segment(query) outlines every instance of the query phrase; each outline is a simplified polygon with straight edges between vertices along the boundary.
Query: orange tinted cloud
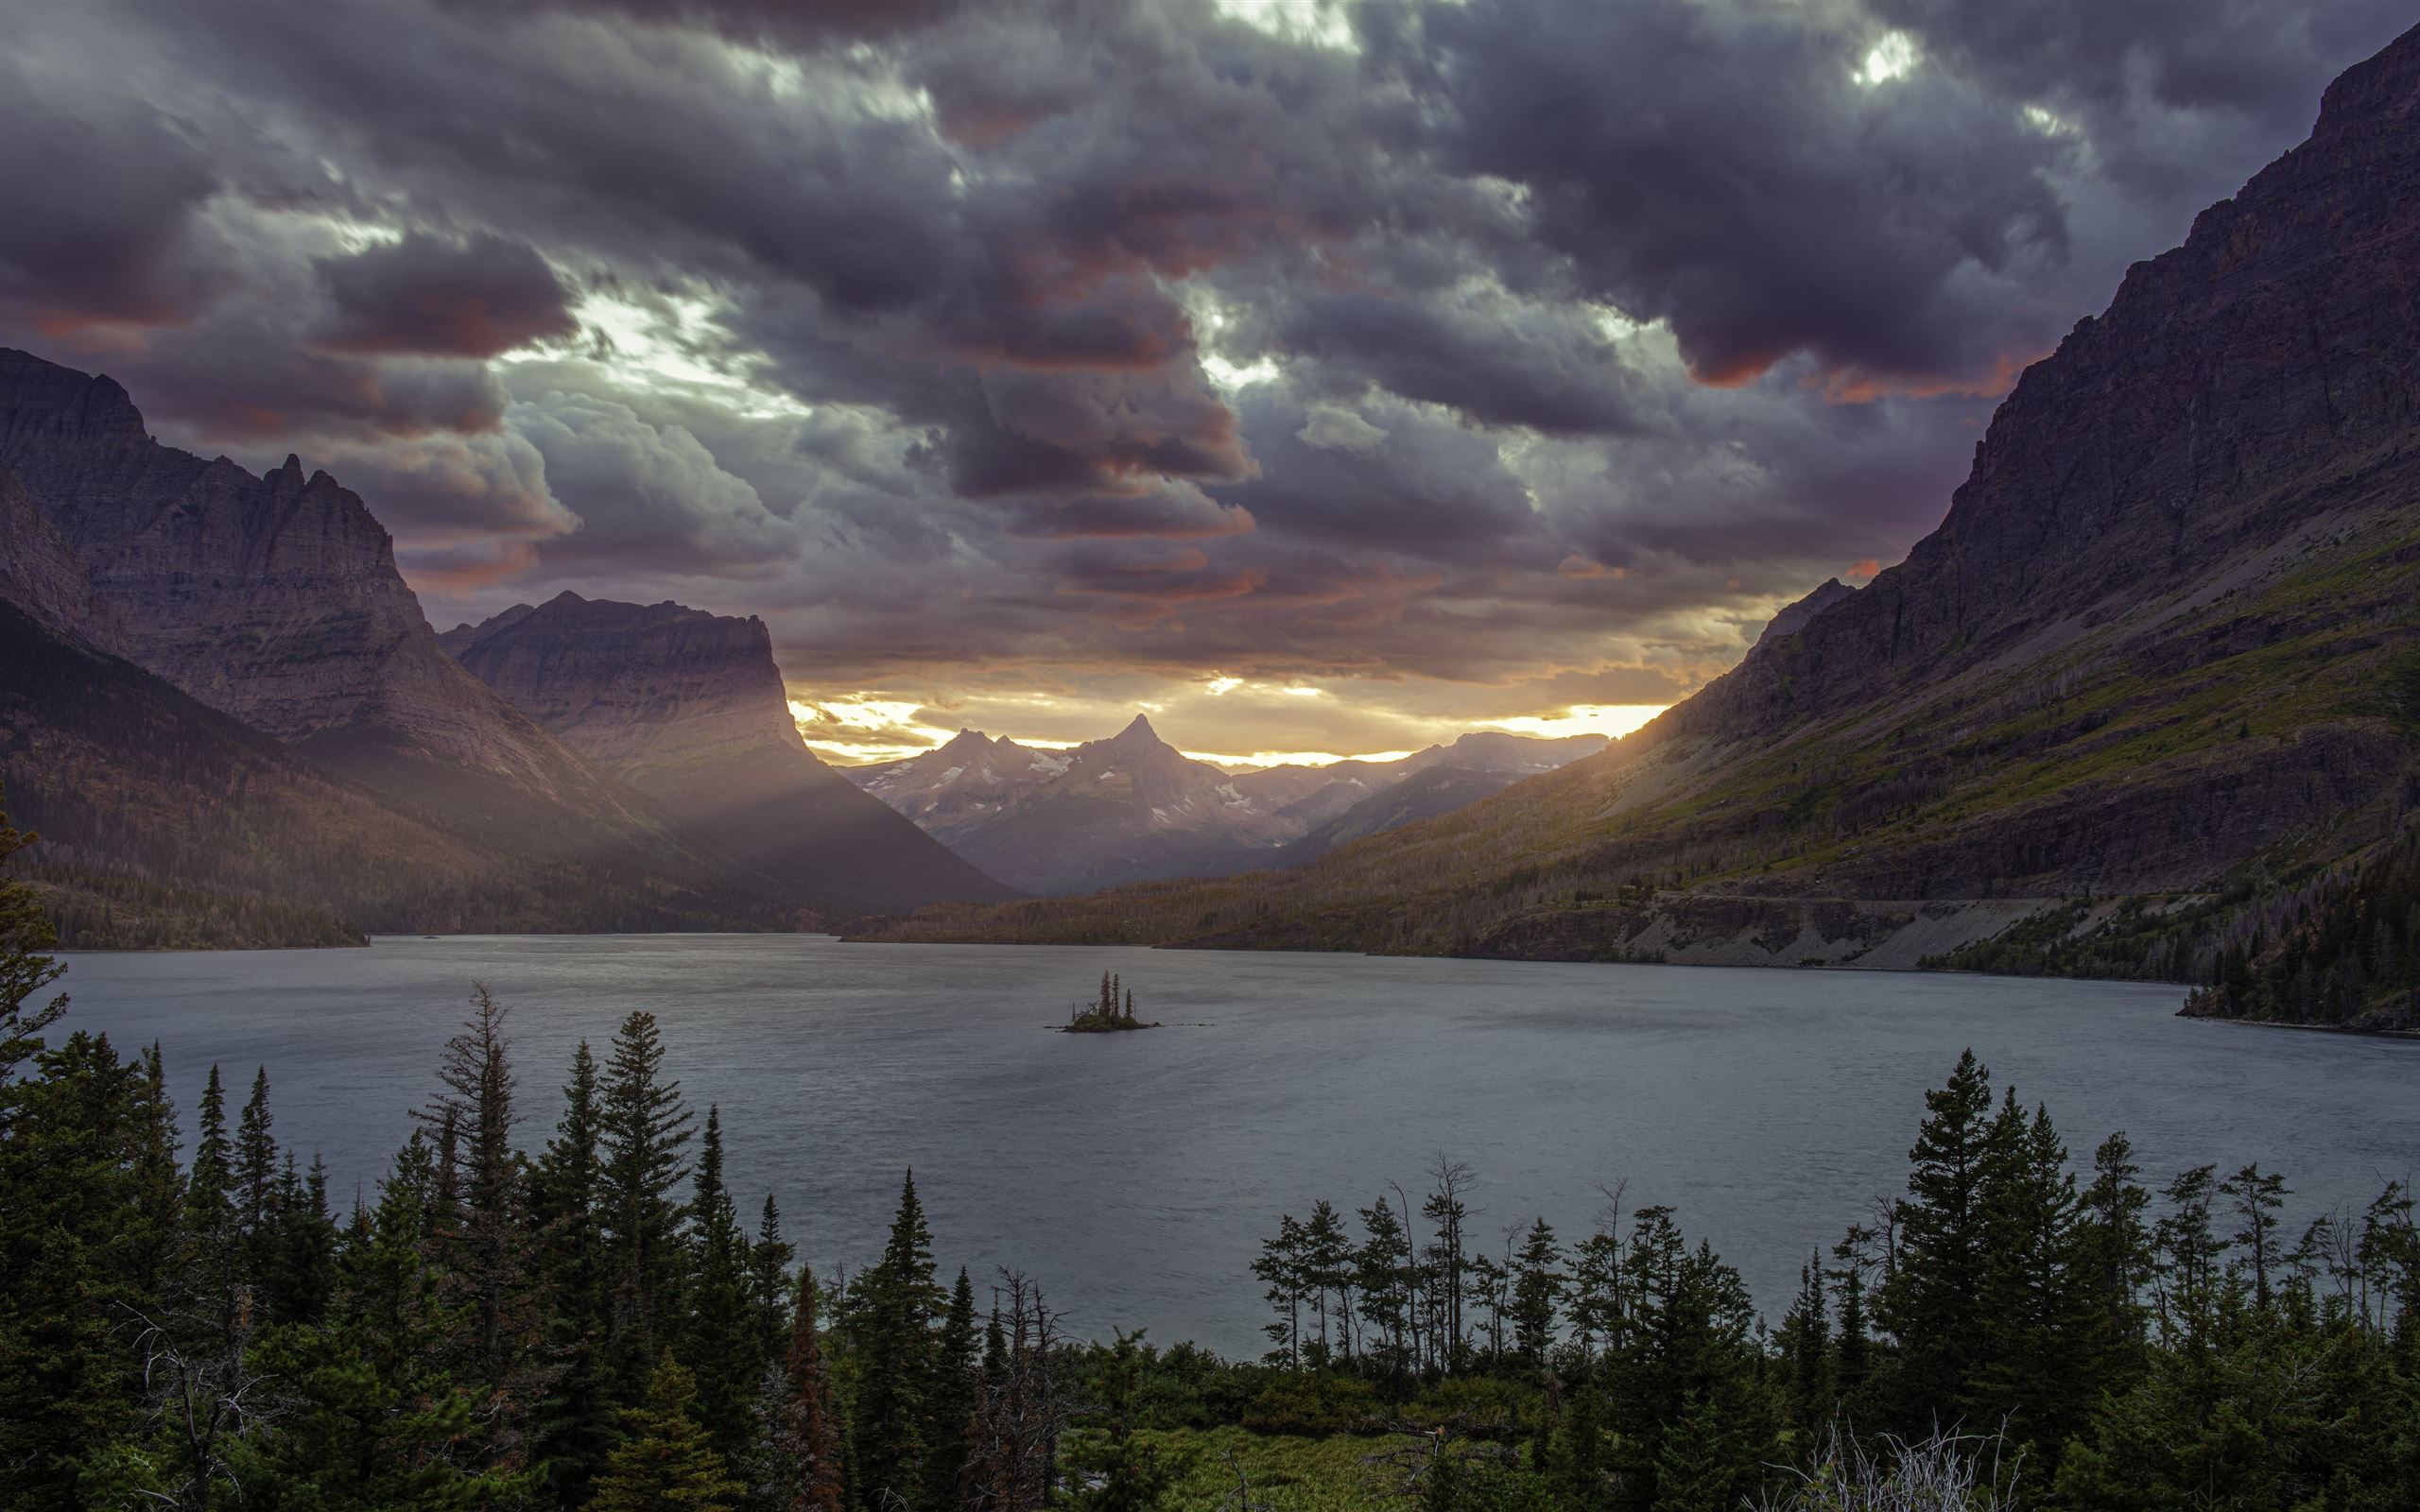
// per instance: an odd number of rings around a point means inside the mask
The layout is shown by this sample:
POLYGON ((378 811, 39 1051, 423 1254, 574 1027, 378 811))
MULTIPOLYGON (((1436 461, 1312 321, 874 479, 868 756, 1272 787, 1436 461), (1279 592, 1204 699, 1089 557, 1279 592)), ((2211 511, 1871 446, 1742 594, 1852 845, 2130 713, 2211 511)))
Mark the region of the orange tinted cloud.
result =
POLYGON ((1898 376, 1863 372, 1853 369, 1808 375, 1806 387, 1821 388, 1825 401, 1834 404, 1864 404, 1887 397, 1927 398, 1955 396, 1978 398, 1999 398, 2011 390, 2026 368, 2050 354, 2046 351, 2029 353, 2004 353, 1996 358, 1990 373, 1978 377, 1898 376))
POLYGON ((1565 556, 1558 565, 1558 572, 1564 577, 1579 579, 1626 579, 1630 575, 1630 569, 1620 565, 1608 565, 1582 554, 1573 553, 1565 556))

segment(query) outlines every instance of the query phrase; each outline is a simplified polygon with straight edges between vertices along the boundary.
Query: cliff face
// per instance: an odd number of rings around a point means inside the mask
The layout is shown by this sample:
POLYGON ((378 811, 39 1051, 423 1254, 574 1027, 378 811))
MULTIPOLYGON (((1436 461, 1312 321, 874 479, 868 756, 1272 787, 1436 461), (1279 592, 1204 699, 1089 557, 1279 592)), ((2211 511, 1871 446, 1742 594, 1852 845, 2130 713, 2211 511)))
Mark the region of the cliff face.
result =
POLYGON ((692 834, 830 915, 910 909, 936 901, 986 901, 1010 892, 815 758, 798 734, 767 629, 759 619, 718 616, 667 602, 649 607, 585 599, 567 592, 541 607, 517 606, 476 627, 459 627, 444 638, 467 670, 574 749, 652 800, 692 834))
POLYGON ((1824 590, 1786 612, 1741 664, 1609 752, 1242 888, 1126 895, 1059 917, 933 919, 907 936, 998 938, 1010 927, 1059 939, 1109 938, 1613 959, 1652 955, 1783 964, 1955 965, 2200 980, 2257 936, 2259 912, 2395 842, 2420 785, 2420 29, 2331 86, 2312 137, 2198 218, 2184 247, 2133 267, 2109 307, 2027 371, 1996 414, 1940 528, 1861 590, 1824 590), (2133 899, 2090 908, 2060 899, 2133 899))
POLYGON ((336 754, 364 747, 480 771, 576 810, 631 820, 617 792, 446 658, 395 565, 391 541, 357 495, 289 456, 283 467, 256 478, 223 457, 209 461, 152 440, 134 404, 115 382, 0 349, 0 464, 17 478, 52 529, 78 556, 90 587, 90 615, 76 628, 103 627, 97 639, 209 706, 288 742, 324 737, 336 754))
POLYGON ((97 644, 112 639, 92 612, 90 585, 81 561, 51 526, 13 475, 0 468, 0 595, 15 603, 44 624, 81 632, 97 644))
POLYGON ((2330 86, 2311 137, 2197 218, 2184 246, 2132 267, 2105 315, 2082 321, 2051 356, 2029 369, 1996 414, 1943 524, 1899 564, 1806 627, 1789 669, 1752 662, 1673 712, 1659 733, 1744 732, 1943 678, 2098 622, 2281 538, 2322 510, 2340 473, 2409 447, 2420 407, 2420 307, 2413 295, 2420 242, 2420 39, 2409 34, 2330 86))
POLYGON ((787 712, 787 695, 762 621, 714 615, 668 602, 648 606, 589 601, 568 591, 543 607, 512 610, 481 626, 452 632, 454 655, 483 682, 591 760, 640 786, 650 778, 672 779, 690 766, 723 762, 760 747, 772 747, 812 762, 787 712))

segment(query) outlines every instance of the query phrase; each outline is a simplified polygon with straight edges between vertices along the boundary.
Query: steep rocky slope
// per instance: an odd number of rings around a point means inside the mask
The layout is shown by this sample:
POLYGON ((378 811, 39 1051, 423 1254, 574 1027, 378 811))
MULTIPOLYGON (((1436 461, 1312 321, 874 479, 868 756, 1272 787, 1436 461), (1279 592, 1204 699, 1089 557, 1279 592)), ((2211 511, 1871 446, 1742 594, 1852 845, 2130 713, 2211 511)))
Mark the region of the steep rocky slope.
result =
POLYGON ((456 771, 475 773, 618 826, 648 827, 618 791, 447 658, 395 566, 391 541, 359 498, 323 472, 305 475, 297 457, 258 478, 223 457, 210 461, 152 440, 127 392, 110 378, 88 375, 13 350, 0 349, 0 460, 82 563, 90 591, 95 639, 209 705, 281 740, 319 742, 338 766, 358 761, 373 781, 441 787, 456 771))
POLYGON ((792 916, 791 900, 686 837, 658 810, 485 687, 443 652, 395 567, 390 540, 356 495, 293 460, 263 476, 156 443, 120 386, 16 352, 0 350, 0 529, 8 548, 0 597, 26 611, 0 676, 9 721, 0 731, 0 779, 44 812, 53 868, 73 864, 87 893, 149 888, 160 902, 129 942, 262 943, 296 907, 343 920, 347 929, 574 929, 778 925, 792 916), (363 805, 385 816, 329 822, 359 836, 351 848, 333 840, 329 868, 286 851, 316 845, 296 815, 363 805), (179 777, 174 738, 251 754, 195 765, 221 785, 179 777), (176 690, 182 713, 164 725, 125 715, 142 687, 176 690), (95 704, 66 670, 78 668, 108 697, 95 704), (260 766, 264 740, 286 753, 260 766))
POLYGON ((1995 418, 1942 525, 1896 567, 1773 633, 1734 671, 1606 753, 1285 874, 917 921, 901 935, 1310 946, 1533 956, 1911 965, 1918 962, 2205 978, 2266 900, 2356 860, 2399 833, 2420 773, 2420 33, 2411 33, 2332 85, 2311 138, 2198 218, 2185 246, 2132 269, 2111 305, 2025 374, 1995 418))
POLYGON ((648 606, 588 600, 567 592, 540 607, 518 606, 477 627, 459 627, 443 639, 464 666, 498 694, 605 771, 650 799, 688 833, 828 916, 907 910, 938 901, 989 901, 1011 896, 1005 888, 815 758, 800 738, 763 622, 706 613, 668 602, 648 606))
POLYGON ((65 943, 73 947, 195 948, 356 943, 365 933, 752 928, 778 922, 780 911, 695 868, 670 872, 611 851, 584 855, 529 833, 466 832, 392 805, 326 768, 311 755, 204 705, 140 667, 33 619, 13 603, 0 601, 0 765, 10 820, 43 837, 16 865, 44 889, 65 943))

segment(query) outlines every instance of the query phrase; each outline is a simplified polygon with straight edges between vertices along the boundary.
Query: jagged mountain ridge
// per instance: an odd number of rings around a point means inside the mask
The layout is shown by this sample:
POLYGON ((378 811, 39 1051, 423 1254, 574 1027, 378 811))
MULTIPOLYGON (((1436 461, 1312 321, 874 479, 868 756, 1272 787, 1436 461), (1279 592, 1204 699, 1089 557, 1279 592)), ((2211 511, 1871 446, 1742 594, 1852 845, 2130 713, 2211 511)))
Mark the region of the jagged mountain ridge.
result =
POLYGON ((595 773, 444 656, 394 561, 391 541, 360 499, 322 471, 306 476, 297 457, 258 478, 223 457, 208 460, 154 440, 121 386, 12 350, 0 350, 0 458, 85 568, 91 611, 72 628, 159 675, 202 702, 285 741, 323 740, 340 766, 352 750, 376 750, 381 773, 393 771, 391 756, 491 774, 535 796, 624 826, 649 827, 595 773))
POLYGON ((2397 831, 2420 766, 2420 629, 2411 610, 2420 583, 2420 32, 2410 33, 2334 83, 2310 138, 2197 219, 2184 246, 2131 269, 2109 307, 2026 372, 1996 415, 1943 524, 1897 566, 1770 636, 1735 669, 1611 750, 1444 816, 1354 845, 1295 872, 917 921, 902 937, 1005 937, 1393 950, 1535 957, 1911 966, 1960 953, 2020 921, 2069 918, 2064 899, 2091 896, 2033 956, 2041 968, 2167 976, 2205 973, 2241 898, 2359 857, 2397 831))
MULTIPOLYGON (((75 943, 313 944, 367 931, 748 929, 795 926, 803 905, 839 916, 942 897, 999 897, 999 890, 873 891, 862 901, 757 871, 572 747, 475 678, 443 650, 396 568, 390 540, 358 496, 293 458, 262 476, 156 442, 125 390, 111 381, 10 350, 0 353, 0 597, 14 607, 1 676, 0 772, 21 818, 33 818, 45 837, 43 868, 75 943), (198 753, 189 767, 173 760, 182 742, 198 753)), ((830 794, 878 831, 899 827, 834 778, 830 794)))
POLYGON ((909 909, 939 900, 991 901, 1012 893, 815 758, 800 738, 766 626, 758 619, 716 615, 669 602, 645 606, 587 599, 568 591, 541 606, 516 606, 479 625, 458 627, 441 638, 462 664, 490 687, 604 770, 654 800, 688 833, 820 909, 839 915, 909 909))
POLYGON ((1352 760, 1322 766, 1285 765, 1234 773, 1181 755, 1139 714, 1119 735, 1063 750, 1039 749, 966 729, 937 748, 901 761, 848 769, 850 779, 995 875, 1036 893, 1080 892, 1130 881, 1224 874, 1258 867, 1298 864, 1324 851, 1343 836, 1373 833, 1478 797, 1603 747, 1602 736, 1546 740, 1499 732, 1475 732, 1393 762, 1352 760), (1381 809, 1361 807, 1434 768, 1452 768, 1458 778, 1423 785, 1421 798, 1381 809))

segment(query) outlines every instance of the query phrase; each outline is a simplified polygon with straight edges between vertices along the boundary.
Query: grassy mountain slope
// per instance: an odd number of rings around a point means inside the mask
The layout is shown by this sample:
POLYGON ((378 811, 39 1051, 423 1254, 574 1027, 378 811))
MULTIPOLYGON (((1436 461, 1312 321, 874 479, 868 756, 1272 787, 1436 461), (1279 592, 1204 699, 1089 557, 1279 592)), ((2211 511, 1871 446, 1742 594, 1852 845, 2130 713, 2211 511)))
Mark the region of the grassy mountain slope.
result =
POLYGON ((1213 884, 1118 889, 1093 899, 932 913, 886 930, 887 937, 1089 939, 1591 959, 1655 958, 1771 964, 1957 965, 2199 979, 2212 972, 2247 917, 2394 842, 2420 781, 2420 32, 2338 79, 2310 140, 2200 217, 2185 246, 2132 269, 2112 305, 2026 373, 1996 417, 1942 526, 1862 591, 1833 600, 1692 698, 1605 753, 1445 816, 1347 847, 1301 870, 1213 884))

